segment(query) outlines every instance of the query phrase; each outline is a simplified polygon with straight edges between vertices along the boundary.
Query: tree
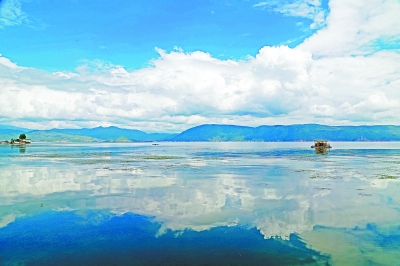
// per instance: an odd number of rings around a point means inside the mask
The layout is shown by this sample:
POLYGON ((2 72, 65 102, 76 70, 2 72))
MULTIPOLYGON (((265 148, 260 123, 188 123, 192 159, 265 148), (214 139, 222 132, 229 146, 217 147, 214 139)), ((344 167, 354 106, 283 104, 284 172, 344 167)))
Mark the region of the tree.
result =
POLYGON ((26 135, 24 134, 20 134, 19 137, 19 139, 24 140, 26 139, 26 135))

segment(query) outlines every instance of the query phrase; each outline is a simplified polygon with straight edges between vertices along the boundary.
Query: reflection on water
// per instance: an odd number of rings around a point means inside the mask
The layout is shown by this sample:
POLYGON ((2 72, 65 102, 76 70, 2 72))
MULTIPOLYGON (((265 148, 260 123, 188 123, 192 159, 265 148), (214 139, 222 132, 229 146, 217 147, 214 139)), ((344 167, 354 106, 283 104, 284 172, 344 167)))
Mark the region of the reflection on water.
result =
POLYGON ((27 145, 25 144, 15 145, 1 144, 3 149, 5 148, 18 149, 20 153, 25 153, 26 151, 27 145))
POLYGON ((19 145, 19 152, 21 153, 25 153, 26 151, 26 145, 19 145))
POLYGON ((50 265, 72 254, 86 265, 96 263, 96 259, 114 261, 116 265, 167 264, 218 265, 224 257, 227 265, 244 265, 265 265, 265 259, 278 265, 313 264, 354 265, 373 264, 396 265, 400 258, 397 251, 400 247, 400 197, 398 192, 400 188, 400 143, 364 143, 364 147, 357 143, 335 143, 333 149, 323 156, 315 153, 308 143, 163 143, 158 146, 143 144, 32 145, 22 154, 4 146, 0 150, 0 245, 8 247, 0 251, 0 263, 12 265, 17 262, 28 262, 39 265, 50 265), (22 247, 24 242, 29 248, 29 253, 22 247), (154 253, 159 253, 160 257, 155 261, 154 253), (202 264, 205 256, 211 260, 202 264))
POLYGON ((330 150, 331 149, 325 148, 315 148, 315 153, 318 154, 326 155, 330 150))
POLYGON ((308 248, 295 236, 286 241, 271 239, 266 240, 262 238, 256 229, 241 226, 229 227, 217 227, 200 233, 192 231, 188 231, 178 236, 172 232, 168 232, 158 237, 154 236, 160 227, 159 223, 152 222, 149 218, 129 213, 117 216, 101 212, 89 212, 78 215, 72 212, 47 212, 21 220, 17 222, 0 232, 0 236, 8 241, 0 241, 3 248, 1 253, 6 254, 9 264, 50 265, 266 265, 285 265, 318 264, 328 262, 328 258, 308 248), (29 231, 29 234, 20 233, 29 231))

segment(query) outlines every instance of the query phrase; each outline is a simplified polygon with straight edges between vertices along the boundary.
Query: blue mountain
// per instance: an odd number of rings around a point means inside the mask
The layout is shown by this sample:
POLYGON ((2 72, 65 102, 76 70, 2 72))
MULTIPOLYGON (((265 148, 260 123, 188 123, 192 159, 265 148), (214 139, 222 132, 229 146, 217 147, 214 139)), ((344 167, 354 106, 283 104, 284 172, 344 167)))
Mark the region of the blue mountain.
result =
POLYGON ((66 139, 72 141, 114 141, 118 139, 127 139, 133 141, 311 141, 315 139, 327 139, 333 141, 400 141, 400 126, 385 125, 379 126, 330 126, 314 124, 286 125, 282 125, 251 127, 232 125, 208 124, 191 128, 179 134, 155 133, 149 134, 140 130, 119 128, 115 126, 75 129, 28 130, 30 129, 0 126, 0 140, 3 140, 18 137, 20 133, 25 133, 30 138, 34 140, 46 140, 50 141, 66 139))
POLYGON ((0 125, 0 134, 16 134, 25 133, 31 131, 31 129, 24 128, 18 127, 7 125, 0 125))
POLYGON ((16 127, 8 125, 0 125, 0 141, 9 140, 13 138, 15 139, 18 138, 21 133, 26 133, 32 130, 30 129, 16 127))
POLYGON ((253 128, 251 127, 231 125, 226 125, 211 124, 207 125, 202 125, 191 128, 185 131, 170 139, 170 140, 175 141, 240 141, 245 140, 244 138, 249 135, 253 132, 253 128))
POLYGON ((113 126, 107 127, 100 127, 93 128, 71 129, 54 129, 41 131, 44 132, 50 133, 52 132, 65 134, 91 137, 100 140, 108 141, 117 139, 121 137, 124 137, 132 141, 159 141, 174 136, 175 134, 154 133, 150 134, 139 130, 131 129, 125 129, 113 126))
POLYGON ((315 139, 326 139, 334 141, 400 141, 400 126, 328 126, 315 124, 293 125, 260 126, 255 128, 249 127, 230 125, 211 125, 203 125, 191 128, 170 139, 173 141, 311 141, 315 139))

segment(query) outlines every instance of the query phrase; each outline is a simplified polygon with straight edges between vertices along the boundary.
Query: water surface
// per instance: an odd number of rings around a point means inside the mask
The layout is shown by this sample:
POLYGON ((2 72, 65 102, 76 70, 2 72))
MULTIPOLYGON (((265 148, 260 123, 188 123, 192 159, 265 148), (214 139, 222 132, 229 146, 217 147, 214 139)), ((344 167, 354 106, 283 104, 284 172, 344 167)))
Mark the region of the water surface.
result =
POLYGON ((400 142, 377 143, 332 143, 333 149, 325 154, 316 154, 308 142, 280 143, 227 142, 223 143, 162 143, 155 145, 148 143, 118 144, 35 144, 22 148, 0 145, 0 265, 377 265, 399 265, 400 257, 400 142))

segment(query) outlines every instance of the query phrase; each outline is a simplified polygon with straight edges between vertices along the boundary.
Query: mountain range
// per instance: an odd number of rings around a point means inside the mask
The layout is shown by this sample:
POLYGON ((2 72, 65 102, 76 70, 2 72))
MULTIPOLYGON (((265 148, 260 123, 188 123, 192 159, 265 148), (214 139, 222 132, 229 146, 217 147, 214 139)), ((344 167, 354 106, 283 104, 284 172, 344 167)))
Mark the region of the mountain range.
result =
POLYGON ((97 142, 101 141, 122 142, 166 141, 272 141, 311 141, 315 139, 327 139, 333 141, 400 141, 400 126, 387 125, 367 126, 332 126, 313 124, 285 125, 251 127, 232 125, 206 124, 191 128, 180 133, 175 134, 165 133, 147 133, 139 130, 131 129, 126 129, 113 126, 109 127, 104 127, 72 129, 33 130, 3 125, 0 125, 0 140, 4 140, 18 137, 20 133, 24 133, 33 141, 59 141, 82 142, 97 142))

